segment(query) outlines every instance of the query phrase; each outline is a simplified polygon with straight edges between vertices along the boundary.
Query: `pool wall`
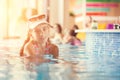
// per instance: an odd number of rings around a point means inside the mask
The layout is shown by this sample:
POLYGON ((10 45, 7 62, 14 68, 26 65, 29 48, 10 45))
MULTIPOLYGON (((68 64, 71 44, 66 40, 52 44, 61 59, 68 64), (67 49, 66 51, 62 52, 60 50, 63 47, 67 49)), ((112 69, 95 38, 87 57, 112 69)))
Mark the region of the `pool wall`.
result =
POLYGON ((86 32, 86 38, 85 42, 86 48, 86 53, 102 54, 109 54, 116 55, 117 54, 118 56, 118 52, 120 55, 120 32, 86 32))

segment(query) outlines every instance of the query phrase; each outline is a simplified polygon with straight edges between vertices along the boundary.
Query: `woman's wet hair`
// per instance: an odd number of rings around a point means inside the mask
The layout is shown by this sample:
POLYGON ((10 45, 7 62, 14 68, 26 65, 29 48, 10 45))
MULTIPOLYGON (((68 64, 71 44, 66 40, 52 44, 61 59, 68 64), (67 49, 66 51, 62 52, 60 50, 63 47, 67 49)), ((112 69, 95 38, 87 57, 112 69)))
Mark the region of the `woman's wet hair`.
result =
POLYGON ((58 28, 58 33, 62 33, 62 28, 60 24, 56 23, 56 27, 58 28))
POLYGON ((76 25, 73 25, 74 30, 75 29, 79 29, 78 25, 74 24, 76 25))
POLYGON ((71 36, 76 36, 76 34, 74 30, 72 28, 69 33, 71 36))

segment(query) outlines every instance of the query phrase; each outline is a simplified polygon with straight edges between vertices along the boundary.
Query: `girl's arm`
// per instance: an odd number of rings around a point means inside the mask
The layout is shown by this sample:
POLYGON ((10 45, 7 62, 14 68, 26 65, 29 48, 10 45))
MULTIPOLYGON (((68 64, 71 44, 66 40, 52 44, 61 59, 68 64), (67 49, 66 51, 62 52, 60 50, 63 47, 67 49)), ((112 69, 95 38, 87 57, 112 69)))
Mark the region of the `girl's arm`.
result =
POLYGON ((57 46, 53 44, 51 44, 50 52, 53 56, 53 58, 58 58, 59 54, 59 50, 57 46))

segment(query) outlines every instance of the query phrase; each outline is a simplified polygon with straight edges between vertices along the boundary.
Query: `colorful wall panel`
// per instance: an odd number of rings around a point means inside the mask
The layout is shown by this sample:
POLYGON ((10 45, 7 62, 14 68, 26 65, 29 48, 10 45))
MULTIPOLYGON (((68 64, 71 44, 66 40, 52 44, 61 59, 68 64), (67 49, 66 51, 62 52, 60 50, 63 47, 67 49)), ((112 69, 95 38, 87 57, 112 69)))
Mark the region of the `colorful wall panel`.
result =
POLYGON ((92 16, 90 15, 95 16, 119 16, 120 15, 119 11, 120 13, 119 8, 120 10, 120 0, 87 0, 86 5, 86 12, 88 13, 85 13, 89 16, 92 16))
POLYGON ((85 0, 70 0, 72 1, 70 2, 75 4, 71 6, 74 8, 72 8, 76 16, 82 16, 83 14, 83 9, 87 10, 86 11, 85 13, 87 14, 85 15, 92 16, 120 16, 120 0, 86 0, 86 3, 85 0), (83 4, 86 6, 85 8, 83 5, 83 4))

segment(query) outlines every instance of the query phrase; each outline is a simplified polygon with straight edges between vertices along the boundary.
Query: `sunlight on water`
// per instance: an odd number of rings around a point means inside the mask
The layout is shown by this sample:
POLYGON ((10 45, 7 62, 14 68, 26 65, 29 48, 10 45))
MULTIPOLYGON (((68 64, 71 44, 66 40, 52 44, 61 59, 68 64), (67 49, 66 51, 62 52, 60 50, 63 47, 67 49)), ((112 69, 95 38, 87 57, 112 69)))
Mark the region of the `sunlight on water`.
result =
MULTIPOLYGON (((8 51, 0 50, 0 57, 1 55, 0 62, 0 80, 119 80, 120 78, 120 46, 116 51, 116 49, 109 53, 110 52, 108 49, 102 48, 105 46, 103 45, 101 46, 96 49, 93 48, 96 46, 96 44, 93 42, 92 42, 88 44, 90 45, 76 46, 72 46, 68 44, 60 45, 58 45, 58 46, 60 50, 60 54, 59 59, 54 59, 48 56, 44 56, 48 59, 50 59, 50 62, 38 63, 31 62, 27 62, 25 58, 22 57, 22 58, 15 54, 17 53, 11 54, 11 50, 10 52, 8 51), (94 43, 95 45, 93 46, 92 47, 91 43, 94 43), (105 54, 104 51, 101 51, 102 49, 105 50, 105 54), (90 49, 92 50, 87 50, 90 49), (91 47, 89 46, 91 45, 91 47)), ((108 45, 113 45, 114 42, 115 44, 114 40, 108 45)), ((98 45, 102 42, 98 42, 97 45, 98 45)), ((106 42, 105 44, 107 44, 106 42)), ((112 50, 112 47, 111 48, 112 50)))

